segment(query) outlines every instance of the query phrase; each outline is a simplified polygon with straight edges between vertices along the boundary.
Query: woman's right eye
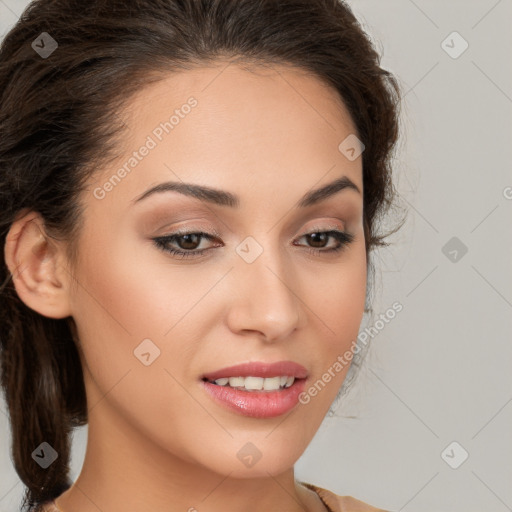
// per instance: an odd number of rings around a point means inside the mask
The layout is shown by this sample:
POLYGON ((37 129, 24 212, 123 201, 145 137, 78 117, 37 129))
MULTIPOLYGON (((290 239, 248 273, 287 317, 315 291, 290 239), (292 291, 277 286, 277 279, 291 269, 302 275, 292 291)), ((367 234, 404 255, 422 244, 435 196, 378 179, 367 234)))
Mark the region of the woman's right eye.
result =
POLYGON ((215 240, 216 236, 201 232, 178 232, 169 235, 153 238, 154 244, 160 249, 177 257, 182 258, 199 257, 212 247, 200 249, 198 250, 197 248, 202 239, 215 240), (178 244, 178 248, 171 246, 172 243, 178 244))

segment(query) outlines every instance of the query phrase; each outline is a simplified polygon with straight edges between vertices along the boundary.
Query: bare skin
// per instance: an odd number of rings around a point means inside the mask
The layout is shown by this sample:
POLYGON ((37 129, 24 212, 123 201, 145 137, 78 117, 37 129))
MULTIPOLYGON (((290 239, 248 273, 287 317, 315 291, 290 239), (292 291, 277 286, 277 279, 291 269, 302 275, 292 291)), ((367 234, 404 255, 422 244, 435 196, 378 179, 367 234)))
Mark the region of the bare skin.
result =
MULTIPOLYGON (((118 161, 96 171, 81 199, 86 209, 75 266, 65 258, 65 243, 49 238, 37 212, 25 212, 12 226, 6 246, 6 258, 20 298, 31 308, 50 318, 74 318, 81 349, 89 411, 88 444, 83 468, 75 484, 55 501, 62 512, 223 511, 324 511, 319 497, 296 482, 293 466, 312 439, 343 382, 348 365, 306 404, 299 403, 287 414, 270 418, 246 417, 215 402, 203 389, 201 378, 207 372, 249 361, 296 361, 308 370, 306 389, 320 378, 357 337, 364 309, 366 285, 366 258, 363 228, 362 159, 348 160, 337 146, 356 129, 338 94, 310 74, 293 68, 258 69, 256 74, 233 63, 219 62, 211 66, 171 75, 141 90, 129 102, 123 116, 127 126, 118 161), (239 195, 240 207, 222 206, 167 190, 135 202, 147 189, 166 181, 187 182, 220 189, 239 195), (151 238, 173 234, 177 229, 218 234, 214 240, 198 239, 195 250, 208 249, 202 256, 181 259, 155 246, 151 238), (307 192, 345 175, 360 191, 348 187, 309 207, 295 208, 297 201, 307 192), (157 144, 112 188, 104 184, 151 135, 157 144), (198 101, 161 140, 152 131, 192 96, 198 101), (323 246, 304 235, 335 230, 350 232, 355 238, 338 252, 320 252, 340 245, 334 237, 326 237, 323 246), (150 365, 143 364, 133 353, 144 339, 150 339, 161 353, 150 365), (235 249, 250 235, 263 250, 250 264, 235 249), (249 468, 236 454, 249 442, 256 446, 262 458, 249 468), (99 199, 98 187, 107 192, 99 199)), ((176 249, 188 248, 183 239, 168 244, 176 249)))

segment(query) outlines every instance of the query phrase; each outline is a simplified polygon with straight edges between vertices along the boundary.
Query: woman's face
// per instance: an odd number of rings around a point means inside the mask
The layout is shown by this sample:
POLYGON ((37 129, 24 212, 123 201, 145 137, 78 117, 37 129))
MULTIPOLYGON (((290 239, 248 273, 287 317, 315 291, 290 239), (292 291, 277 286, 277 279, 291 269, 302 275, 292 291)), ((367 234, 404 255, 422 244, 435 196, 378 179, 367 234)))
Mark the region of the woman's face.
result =
POLYGON ((231 63, 174 74, 138 92, 122 116, 127 129, 118 161, 96 172, 81 199, 85 207, 77 264, 73 271, 77 286, 69 289, 69 304, 83 352, 84 374, 88 399, 90 442, 153 460, 182 460, 219 473, 245 478, 279 473, 291 467, 311 440, 339 390, 349 366, 338 361, 356 338, 363 312, 366 286, 366 255, 363 229, 362 162, 354 145, 355 125, 334 91, 310 75, 291 68, 258 69, 256 74, 231 63), (342 178, 341 185, 317 194, 311 192, 342 178), (353 239, 347 243, 336 232, 347 232, 353 239), (170 238, 179 230, 193 235, 170 238), (187 252, 188 257, 172 254, 172 250, 187 252))

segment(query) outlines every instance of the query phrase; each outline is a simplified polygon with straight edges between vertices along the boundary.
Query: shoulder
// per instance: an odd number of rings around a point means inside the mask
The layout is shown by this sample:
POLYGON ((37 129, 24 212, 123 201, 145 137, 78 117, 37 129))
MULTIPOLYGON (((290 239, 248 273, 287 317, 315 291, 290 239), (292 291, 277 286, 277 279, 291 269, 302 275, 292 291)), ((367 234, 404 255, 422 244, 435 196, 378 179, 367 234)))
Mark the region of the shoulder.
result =
MULTIPOLYGON (((383 509, 377 508, 350 496, 340 496, 330 491, 312 484, 301 482, 300 483, 305 487, 315 492, 330 512, 390 512, 383 509)), ((53 500, 40 505, 37 510, 37 512, 60 512, 53 500)))
POLYGON ((311 490, 315 491, 330 512, 390 512, 383 509, 377 508, 350 496, 340 496, 330 491, 309 483, 301 482, 301 484, 311 490))

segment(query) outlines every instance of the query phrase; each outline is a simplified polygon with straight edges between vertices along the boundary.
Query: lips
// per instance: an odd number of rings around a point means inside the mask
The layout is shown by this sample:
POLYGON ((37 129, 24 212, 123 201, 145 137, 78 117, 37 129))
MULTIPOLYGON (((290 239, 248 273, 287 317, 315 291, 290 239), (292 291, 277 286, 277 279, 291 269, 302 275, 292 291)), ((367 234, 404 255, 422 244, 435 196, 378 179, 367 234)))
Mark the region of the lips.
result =
POLYGON ((291 361, 282 361, 275 363, 269 363, 253 362, 224 368, 204 375, 201 383, 203 388, 216 404, 242 415, 257 418, 269 418, 279 416, 292 410, 298 403, 298 398, 304 387, 308 372, 303 366, 291 361), (281 382, 285 375, 288 382, 277 390, 273 389, 276 383, 275 378, 280 378, 281 382), (245 381, 245 387, 231 387, 231 383, 238 385, 245 381), (260 384, 263 380, 263 387, 252 385, 252 383, 260 384), (272 383, 272 386, 265 386, 265 382, 272 383))

